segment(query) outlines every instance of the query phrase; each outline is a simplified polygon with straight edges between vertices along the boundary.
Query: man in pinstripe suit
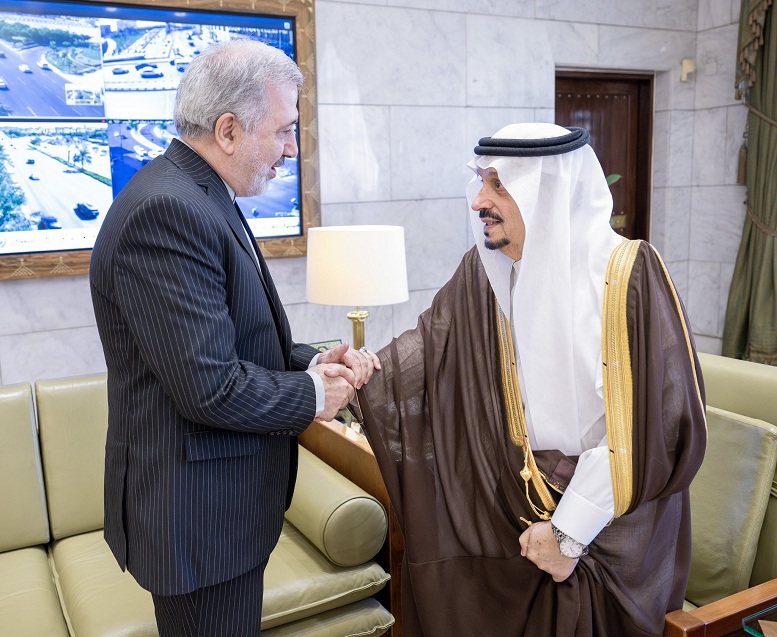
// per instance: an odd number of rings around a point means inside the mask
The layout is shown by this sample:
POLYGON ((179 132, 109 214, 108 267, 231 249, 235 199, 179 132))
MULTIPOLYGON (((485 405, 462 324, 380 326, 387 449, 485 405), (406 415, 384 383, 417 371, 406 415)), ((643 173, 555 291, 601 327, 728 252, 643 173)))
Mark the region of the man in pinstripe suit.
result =
POLYGON ((345 346, 318 355, 312 347, 292 342, 289 324, 269 272, 233 197, 260 195, 285 158, 296 156, 297 97, 303 79, 296 65, 283 52, 255 41, 241 40, 208 49, 190 64, 179 85, 174 119, 182 140, 174 140, 165 154, 144 166, 119 194, 106 217, 94 247, 90 269, 91 294, 108 369, 109 416, 105 479, 105 537, 119 564, 153 595, 160 635, 259 635, 264 567, 278 538, 296 478, 297 436, 317 416, 330 420, 372 374, 375 359, 345 346))

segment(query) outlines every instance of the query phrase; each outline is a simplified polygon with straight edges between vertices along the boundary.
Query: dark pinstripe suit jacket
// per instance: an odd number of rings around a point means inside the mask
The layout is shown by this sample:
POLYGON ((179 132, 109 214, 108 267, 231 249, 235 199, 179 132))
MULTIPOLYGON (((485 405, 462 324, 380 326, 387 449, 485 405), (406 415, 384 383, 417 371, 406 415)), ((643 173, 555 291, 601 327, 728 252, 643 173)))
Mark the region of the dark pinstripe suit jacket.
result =
POLYGON ((94 247, 90 268, 91 293, 108 369, 109 423, 106 447, 105 494, 105 537, 121 567, 128 569, 142 586, 158 595, 180 594, 234 578, 266 560, 277 541, 296 475, 297 438, 315 415, 315 387, 305 370, 317 350, 293 343, 285 313, 263 259, 258 272, 253 250, 222 180, 198 154, 176 139, 164 155, 147 164, 123 189, 107 214, 94 247))

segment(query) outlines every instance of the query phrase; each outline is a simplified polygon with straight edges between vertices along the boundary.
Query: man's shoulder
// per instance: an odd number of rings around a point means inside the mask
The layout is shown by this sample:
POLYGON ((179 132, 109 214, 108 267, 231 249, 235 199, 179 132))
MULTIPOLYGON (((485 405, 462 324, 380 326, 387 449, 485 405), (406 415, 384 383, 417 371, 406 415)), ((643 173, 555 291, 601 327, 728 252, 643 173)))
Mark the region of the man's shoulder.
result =
POLYGON ((110 209, 134 209, 144 202, 155 198, 172 199, 183 197, 185 199, 205 195, 194 180, 163 155, 151 161, 138 171, 117 195, 110 209))

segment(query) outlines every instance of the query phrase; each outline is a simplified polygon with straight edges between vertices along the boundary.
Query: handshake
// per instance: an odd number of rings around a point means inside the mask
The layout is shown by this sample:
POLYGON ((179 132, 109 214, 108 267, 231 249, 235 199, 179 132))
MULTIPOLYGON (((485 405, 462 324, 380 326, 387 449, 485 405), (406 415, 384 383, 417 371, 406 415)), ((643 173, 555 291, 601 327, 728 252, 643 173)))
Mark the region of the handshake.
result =
POLYGON ((317 364, 310 367, 308 371, 318 374, 323 382, 325 393, 325 403, 324 410, 319 417, 324 420, 332 420, 341 408, 345 408, 354 397, 356 389, 360 388, 369 381, 376 369, 381 369, 380 363, 376 354, 368 351, 364 348, 355 351, 348 343, 344 343, 335 348, 321 353, 318 358, 317 364))

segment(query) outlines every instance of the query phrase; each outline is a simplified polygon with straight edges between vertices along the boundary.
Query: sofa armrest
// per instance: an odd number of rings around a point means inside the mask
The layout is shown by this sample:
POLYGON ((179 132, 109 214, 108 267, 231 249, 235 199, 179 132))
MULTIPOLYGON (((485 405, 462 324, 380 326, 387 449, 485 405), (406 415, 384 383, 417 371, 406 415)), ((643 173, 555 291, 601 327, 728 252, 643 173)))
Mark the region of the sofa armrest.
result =
POLYGON ((300 448, 299 468, 294 496, 290 507, 286 513, 286 519, 292 524, 333 563, 339 566, 354 566, 365 563, 376 555, 385 541, 388 526, 386 510, 380 502, 304 448, 300 448))
POLYGON ((667 637, 723 637, 729 635, 743 635, 742 619, 777 603, 777 578, 770 581, 734 594, 690 611, 681 610, 673 611, 666 616, 666 622, 663 635, 667 637))

